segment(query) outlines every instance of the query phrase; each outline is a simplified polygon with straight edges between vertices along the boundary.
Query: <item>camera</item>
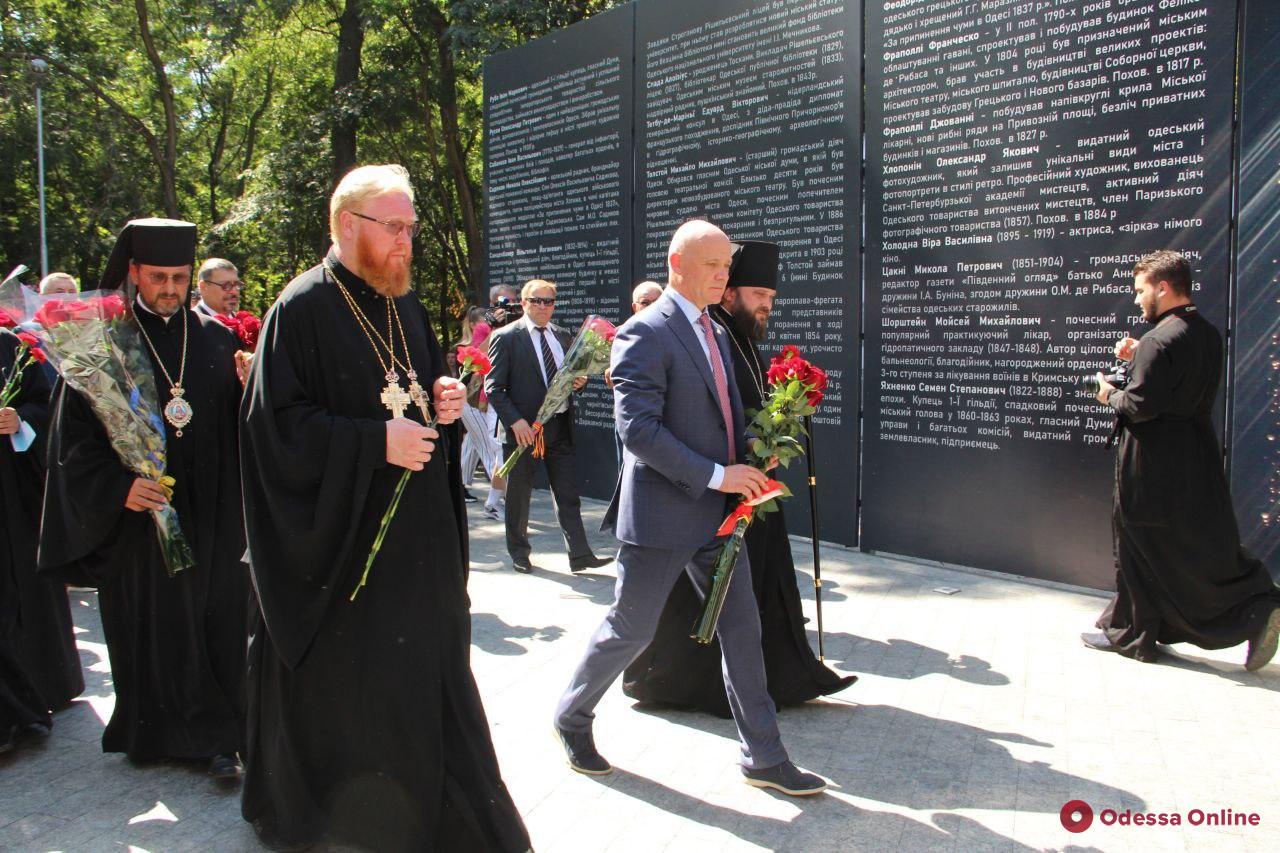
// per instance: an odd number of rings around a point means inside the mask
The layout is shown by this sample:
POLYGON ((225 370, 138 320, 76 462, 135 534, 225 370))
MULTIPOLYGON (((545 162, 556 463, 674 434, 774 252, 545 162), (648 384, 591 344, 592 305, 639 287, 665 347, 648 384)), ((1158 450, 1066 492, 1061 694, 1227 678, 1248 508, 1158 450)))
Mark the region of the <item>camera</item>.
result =
POLYGON ((1123 389, 1129 384, 1130 378, 1129 365, 1124 362, 1116 362, 1108 372, 1089 374, 1080 378, 1081 394, 1088 397, 1096 396, 1100 390, 1099 375, 1108 383, 1118 389, 1123 389))
POLYGON ((509 297, 504 296, 498 298, 493 306, 488 309, 485 314, 485 321, 495 330, 522 318, 523 314, 522 304, 518 300, 514 300, 509 297))

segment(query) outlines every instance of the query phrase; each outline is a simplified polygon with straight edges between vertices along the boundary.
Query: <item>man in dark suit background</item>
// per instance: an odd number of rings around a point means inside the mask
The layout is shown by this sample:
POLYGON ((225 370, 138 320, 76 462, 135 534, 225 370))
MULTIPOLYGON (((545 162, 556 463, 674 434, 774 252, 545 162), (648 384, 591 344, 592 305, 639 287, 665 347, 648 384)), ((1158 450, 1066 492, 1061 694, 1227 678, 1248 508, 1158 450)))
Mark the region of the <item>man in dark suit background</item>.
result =
MULTIPOLYGON (((485 378, 485 392, 507 431, 504 454, 508 455, 518 446, 527 447, 535 442, 534 424, 550 381, 561 364, 572 340, 567 331, 551 323, 556 297, 556 286, 548 281, 533 278, 520 291, 524 317, 494 332, 488 340, 492 370, 485 378)), ((565 538, 572 572, 606 565, 613 561, 593 555, 583 527, 574 463, 573 424, 573 403, 570 398, 543 426, 544 460, 557 517, 565 538)), ((527 526, 536 459, 526 451, 508 477, 505 526, 508 552, 516 572, 529 573, 533 568, 527 526)), ((575 382, 574 391, 580 390, 586 383, 585 376, 575 382)))
MULTIPOLYGON (((691 221, 677 229, 668 252, 669 286, 656 303, 633 316, 616 335, 611 361, 617 428, 624 445, 622 472, 604 523, 620 540, 614 603, 593 638, 556 710, 555 726, 573 770, 598 776, 613 770, 593 744, 594 708, 618 676, 650 643, 669 593, 681 575, 687 572, 702 593, 708 589, 711 571, 724 542, 715 532, 739 497, 754 498, 763 491, 767 477, 754 466, 734 463, 747 457, 744 418, 724 329, 711 322, 706 307, 719 303, 729 276, 733 248, 723 232, 706 221, 691 221)), ((794 766, 782 744, 773 700, 768 694, 762 653, 760 620, 752 590, 750 560, 744 551, 731 582, 717 630, 727 695, 740 738, 742 771, 748 784, 776 789, 792 795, 816 794, 825 789, 825 781, 794 766)))

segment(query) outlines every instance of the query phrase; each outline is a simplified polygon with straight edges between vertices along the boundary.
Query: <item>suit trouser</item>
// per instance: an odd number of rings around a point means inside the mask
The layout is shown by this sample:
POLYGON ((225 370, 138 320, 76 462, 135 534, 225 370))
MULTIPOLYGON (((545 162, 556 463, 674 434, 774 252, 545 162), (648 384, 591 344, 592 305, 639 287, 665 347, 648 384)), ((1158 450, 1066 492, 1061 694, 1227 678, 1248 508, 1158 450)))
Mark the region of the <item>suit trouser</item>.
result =
MULTIPOLYGON (((671 589, 685 571, 692 578, 701 597, 709 587, 709 576, 725 540, 717 539, 701 547, 672 550, 622 543, 618 554, 615 600, 603 623, 598 628, 557 709, 556 724, 564 730, 581 732, 590 730, 594 716, 593 709, 621 673, 651 642, 671 589)), ((752 589, 750 564, 744 548, 736 567, 717 628, 722 654, 722 668, 729 704, 739 733, 743 766, 750 768, 771 767, 788 759, 777 726, 775 704, 767 692, 758 608, 752 589)))
MULTIPOLYGON (((553 416, 544 427, 545 456, 543 460, 548 475, 556 516, 563 533, 570 561, 589 558, 592 554, 581 516, 581 504, 577 489, 573 442, 570 434, 571 426, 568 413, 553 416)), ((514 559, 528 559, 532 550, 527 531, 533 480, 537 462, 530 447, 521 457, 507 478, 505 529, 508 554, 514 559)), ((515 450, 516 444, 507 444, 504 448, 506 456, 515 450)))

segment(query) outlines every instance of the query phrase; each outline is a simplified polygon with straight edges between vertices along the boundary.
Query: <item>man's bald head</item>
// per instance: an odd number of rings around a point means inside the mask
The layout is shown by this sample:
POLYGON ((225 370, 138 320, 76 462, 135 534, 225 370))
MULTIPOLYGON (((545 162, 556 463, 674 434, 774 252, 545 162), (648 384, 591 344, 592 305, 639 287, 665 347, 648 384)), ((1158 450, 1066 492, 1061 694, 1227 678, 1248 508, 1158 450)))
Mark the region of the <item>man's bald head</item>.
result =
POLYGON ((656 301, 662 295, 662 286, 657 282, 646 280, 636 285, 632 293, 632 312, 636 313, 656 301))
POLYGON ((692 220, 680 226, 673 236, 668 253, 669 281, 672 287, 700 308, 719 302, 727 284, 729 271, 732 261, 732 244, 721 229, 704 220, 692 220))

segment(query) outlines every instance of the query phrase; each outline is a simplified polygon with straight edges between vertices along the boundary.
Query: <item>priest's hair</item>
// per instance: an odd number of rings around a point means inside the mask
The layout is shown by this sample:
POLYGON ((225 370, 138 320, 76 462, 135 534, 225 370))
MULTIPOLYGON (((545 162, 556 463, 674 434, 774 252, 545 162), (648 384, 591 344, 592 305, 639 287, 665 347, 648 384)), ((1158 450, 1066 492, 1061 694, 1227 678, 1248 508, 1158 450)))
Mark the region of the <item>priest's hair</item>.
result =
POLYGON ((330 200, 330 228, 332 241, 338 244, 340 232, 340 214, 370 199, 394 192, 403 192, 412 203, 415 198, 408 171, 398 164, 378 164, 357 167, 345 174, 336 187, 330 200))

